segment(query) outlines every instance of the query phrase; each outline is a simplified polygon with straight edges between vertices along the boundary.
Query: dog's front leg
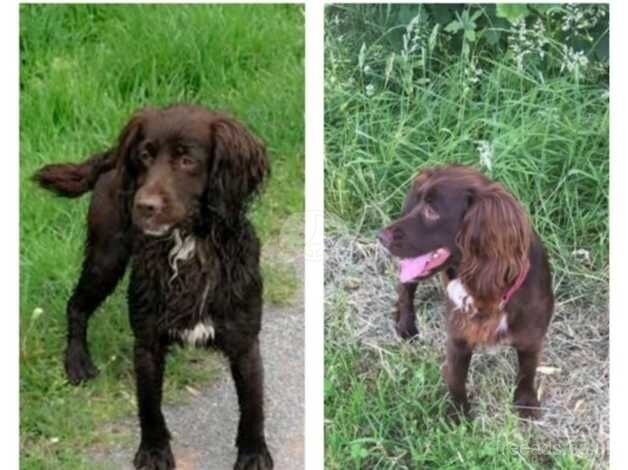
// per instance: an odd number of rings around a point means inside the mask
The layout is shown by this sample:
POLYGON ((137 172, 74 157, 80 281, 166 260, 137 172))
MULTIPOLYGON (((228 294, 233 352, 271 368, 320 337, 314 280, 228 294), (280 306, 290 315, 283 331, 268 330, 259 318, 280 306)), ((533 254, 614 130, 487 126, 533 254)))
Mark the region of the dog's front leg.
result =
POLYGON ((237 392, 240 411, 240 418, 236 443, 238 450, 238 458, 234 470, 269 470, 273 468, 273 461, 266 445, 264 434, 263 391, 263 370, 262 361, 259 349, 259 341, 256 339, 245 352, 230 357, 231 369, 237 392))
POLYGON ((448 386, 450 396, 453 402, 454 408, 450 414, 453 419, 456 421, 460 414, 464 416, 468 416, 470 407, 467 399, 466 384, 469 366, 472 355, 472 350, 469 346, 466 341, 457 339, 448 338, 447 345, 447 353, 446 364, 444 368, 444 377, 448 386))
POLYGON ((418 283, 399 283, 397 287, 398 298, 395 309, 396 332, 404 339, 410 339, 418 335, 418 330, 416 326, 416 318, 414 308, 414 297, 418 283))
POLYGON ((170 437, 161 408, 163 378, 165 362, 166 347, 163 343, 151 344, 146 344, 136 338, 135 351, 135 367, 138 407, 141 431, 141 442, 134 459, 134 464, 137 469, 148 470, 169 470, 175 468, 174 458, 169 443, 170 437))
POLYGON ((539 359, 539 351, 534 350, 530 351, 519 349, 517 350, 519 365, 519 370, 517 380, 517 386, 515 391, 514 404, 521 417, 534 419, 540 417, 540 403, 538 399, 536 389, 534 384, 536 371, 539 359))
MULTIPOLYGON (((90 225, 85 257, 80 277, 67 306, 67 319, 68 323, 67 346, 65 353, 64 366, 70 383, 75 385, 95 377, 99 372, 92 361, 87 344, 87 330, 90 317, 98 307, 111 293, 124 274, 128 260, 128 237, 124 234, 108 233, 98 233, 96 229, 90 225)), ((112 217, 108 217, 114 229, 119 226, 117 221, 112 217)))

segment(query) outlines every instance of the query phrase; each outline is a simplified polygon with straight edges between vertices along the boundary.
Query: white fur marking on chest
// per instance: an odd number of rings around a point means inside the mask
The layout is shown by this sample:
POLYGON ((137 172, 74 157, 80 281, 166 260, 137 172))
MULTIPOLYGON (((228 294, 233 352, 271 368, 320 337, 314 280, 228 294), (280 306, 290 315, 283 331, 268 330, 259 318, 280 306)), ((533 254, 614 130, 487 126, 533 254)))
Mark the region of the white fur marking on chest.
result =
POLYGON ((178 275, 178 263, 180 262, 189 260, 194 254, 196 247, 195 239, 192 235, 188 235, 185 239, 182 239, 179 229, 173 230, 174 245, 170 251, 168 257, 169 264, 173 271, 173 274, 170 279, 171 283, 178 275))
POLYGON ((200 346, 215 338, 215 330, 211 320, 207 320, 198 323, 191 329, 187 329, 177 332, 177 334, 181 340, 193 346, 200 346))
POLYGON ((473 297, 467 292, 462 282, 458 279, 454 279, 448 283, 446 290, 449 298, 455 306, 455 310, 458 310, 464 313, 470 313, 475 310, 473 297))
POLYGON ((506 335, 508 332, 508 326, 506 314, 503 314, 498 325, 496 329, 496 333, 499 335, 506 335))

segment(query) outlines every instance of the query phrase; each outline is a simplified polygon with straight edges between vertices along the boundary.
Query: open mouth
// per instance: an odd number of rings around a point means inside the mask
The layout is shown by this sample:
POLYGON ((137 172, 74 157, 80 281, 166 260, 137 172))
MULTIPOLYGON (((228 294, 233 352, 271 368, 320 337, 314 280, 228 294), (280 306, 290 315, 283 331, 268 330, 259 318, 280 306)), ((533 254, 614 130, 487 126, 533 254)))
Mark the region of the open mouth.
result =
POLYGON ((401 283, 408 283, 420 278, 427 277, 432 271, 440 266, 449 258, 450 254, 449 250, 445 248, 441 248, 413 258, 405 258, 400 261, 400 273, 399 278, 401 283))

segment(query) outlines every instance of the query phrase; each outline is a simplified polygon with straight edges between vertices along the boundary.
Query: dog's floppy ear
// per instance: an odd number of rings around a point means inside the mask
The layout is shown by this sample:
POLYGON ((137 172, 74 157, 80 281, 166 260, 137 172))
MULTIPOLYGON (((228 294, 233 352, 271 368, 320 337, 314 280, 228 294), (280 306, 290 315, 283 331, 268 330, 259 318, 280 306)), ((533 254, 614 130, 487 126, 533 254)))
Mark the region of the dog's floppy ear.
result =
POLYGON ((130 162, 130 156, 135 146, 141 137, 142 125, 146 112, 145 110, 134 113, 133 115, 121 131, 118 138, 116 150, 117 162, 117 167, 120 168, 129 164, 130 162))
POLYGON ((473 296, 479 309, 490 313, 498 307, 502 297, 515 282, 519 275, 529 269, 529 252, 532 236, 532 229, 527 215, 520 203, 499 184, 494 183, 486 188, 475 189, 469 207, 464 216, 457 238, 457 244, 462 254, 460 269, 461 280, 473 296))
POLYGON ((270 174, 270 164, 264 143, 242 124, 231 117, 225 116, 220 116, 210 123, 210 137, 212 144, 212 153, 209 165, 208 186, 208 197, 210 206, 226 217, 237 216, 246 210, 250 201, 260 192, 264 181, 270 174))
POLYGON ((133 194, 136 188, 135 186, 136 172, 133 166, 132 152, 140 139, 142 134, 142 124, 145 118, 146 111, 142 110, 135 113, 120 132, 115 150, 116 166, 116 174, 120 181, 120 196, 122 200, 121 206, 126 215, 130 216, 130 210, 132 202, 133 194))

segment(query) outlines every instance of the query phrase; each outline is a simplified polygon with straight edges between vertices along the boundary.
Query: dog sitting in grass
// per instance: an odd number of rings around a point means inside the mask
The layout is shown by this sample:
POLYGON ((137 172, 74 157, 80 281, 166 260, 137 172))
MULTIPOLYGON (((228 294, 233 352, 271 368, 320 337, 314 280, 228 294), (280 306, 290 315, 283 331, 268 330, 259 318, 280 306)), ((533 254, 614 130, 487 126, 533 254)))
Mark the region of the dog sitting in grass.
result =
POLYGON ((513 403, 522 417, 535 418, 539 416, 540 406, 535 385, 535 375, 554 304, 551 273, 546 251, 521 205, 501 184, 491 181, 475 169, 463 166, 447 166, 423 170, 415 180, 406 198, 401 217, 379 233, 379 240, 400 262, 398 297, 395 314, 396 330, 403 339, 410 339, 418 334, 413 303, 417 283, 440 272, 447 295, 447 345, 446 362, 443 371, 456 416, 470 414, 465 383, 473 350, 479 346, 509 345, 517 350, 519 368, 513 403))

